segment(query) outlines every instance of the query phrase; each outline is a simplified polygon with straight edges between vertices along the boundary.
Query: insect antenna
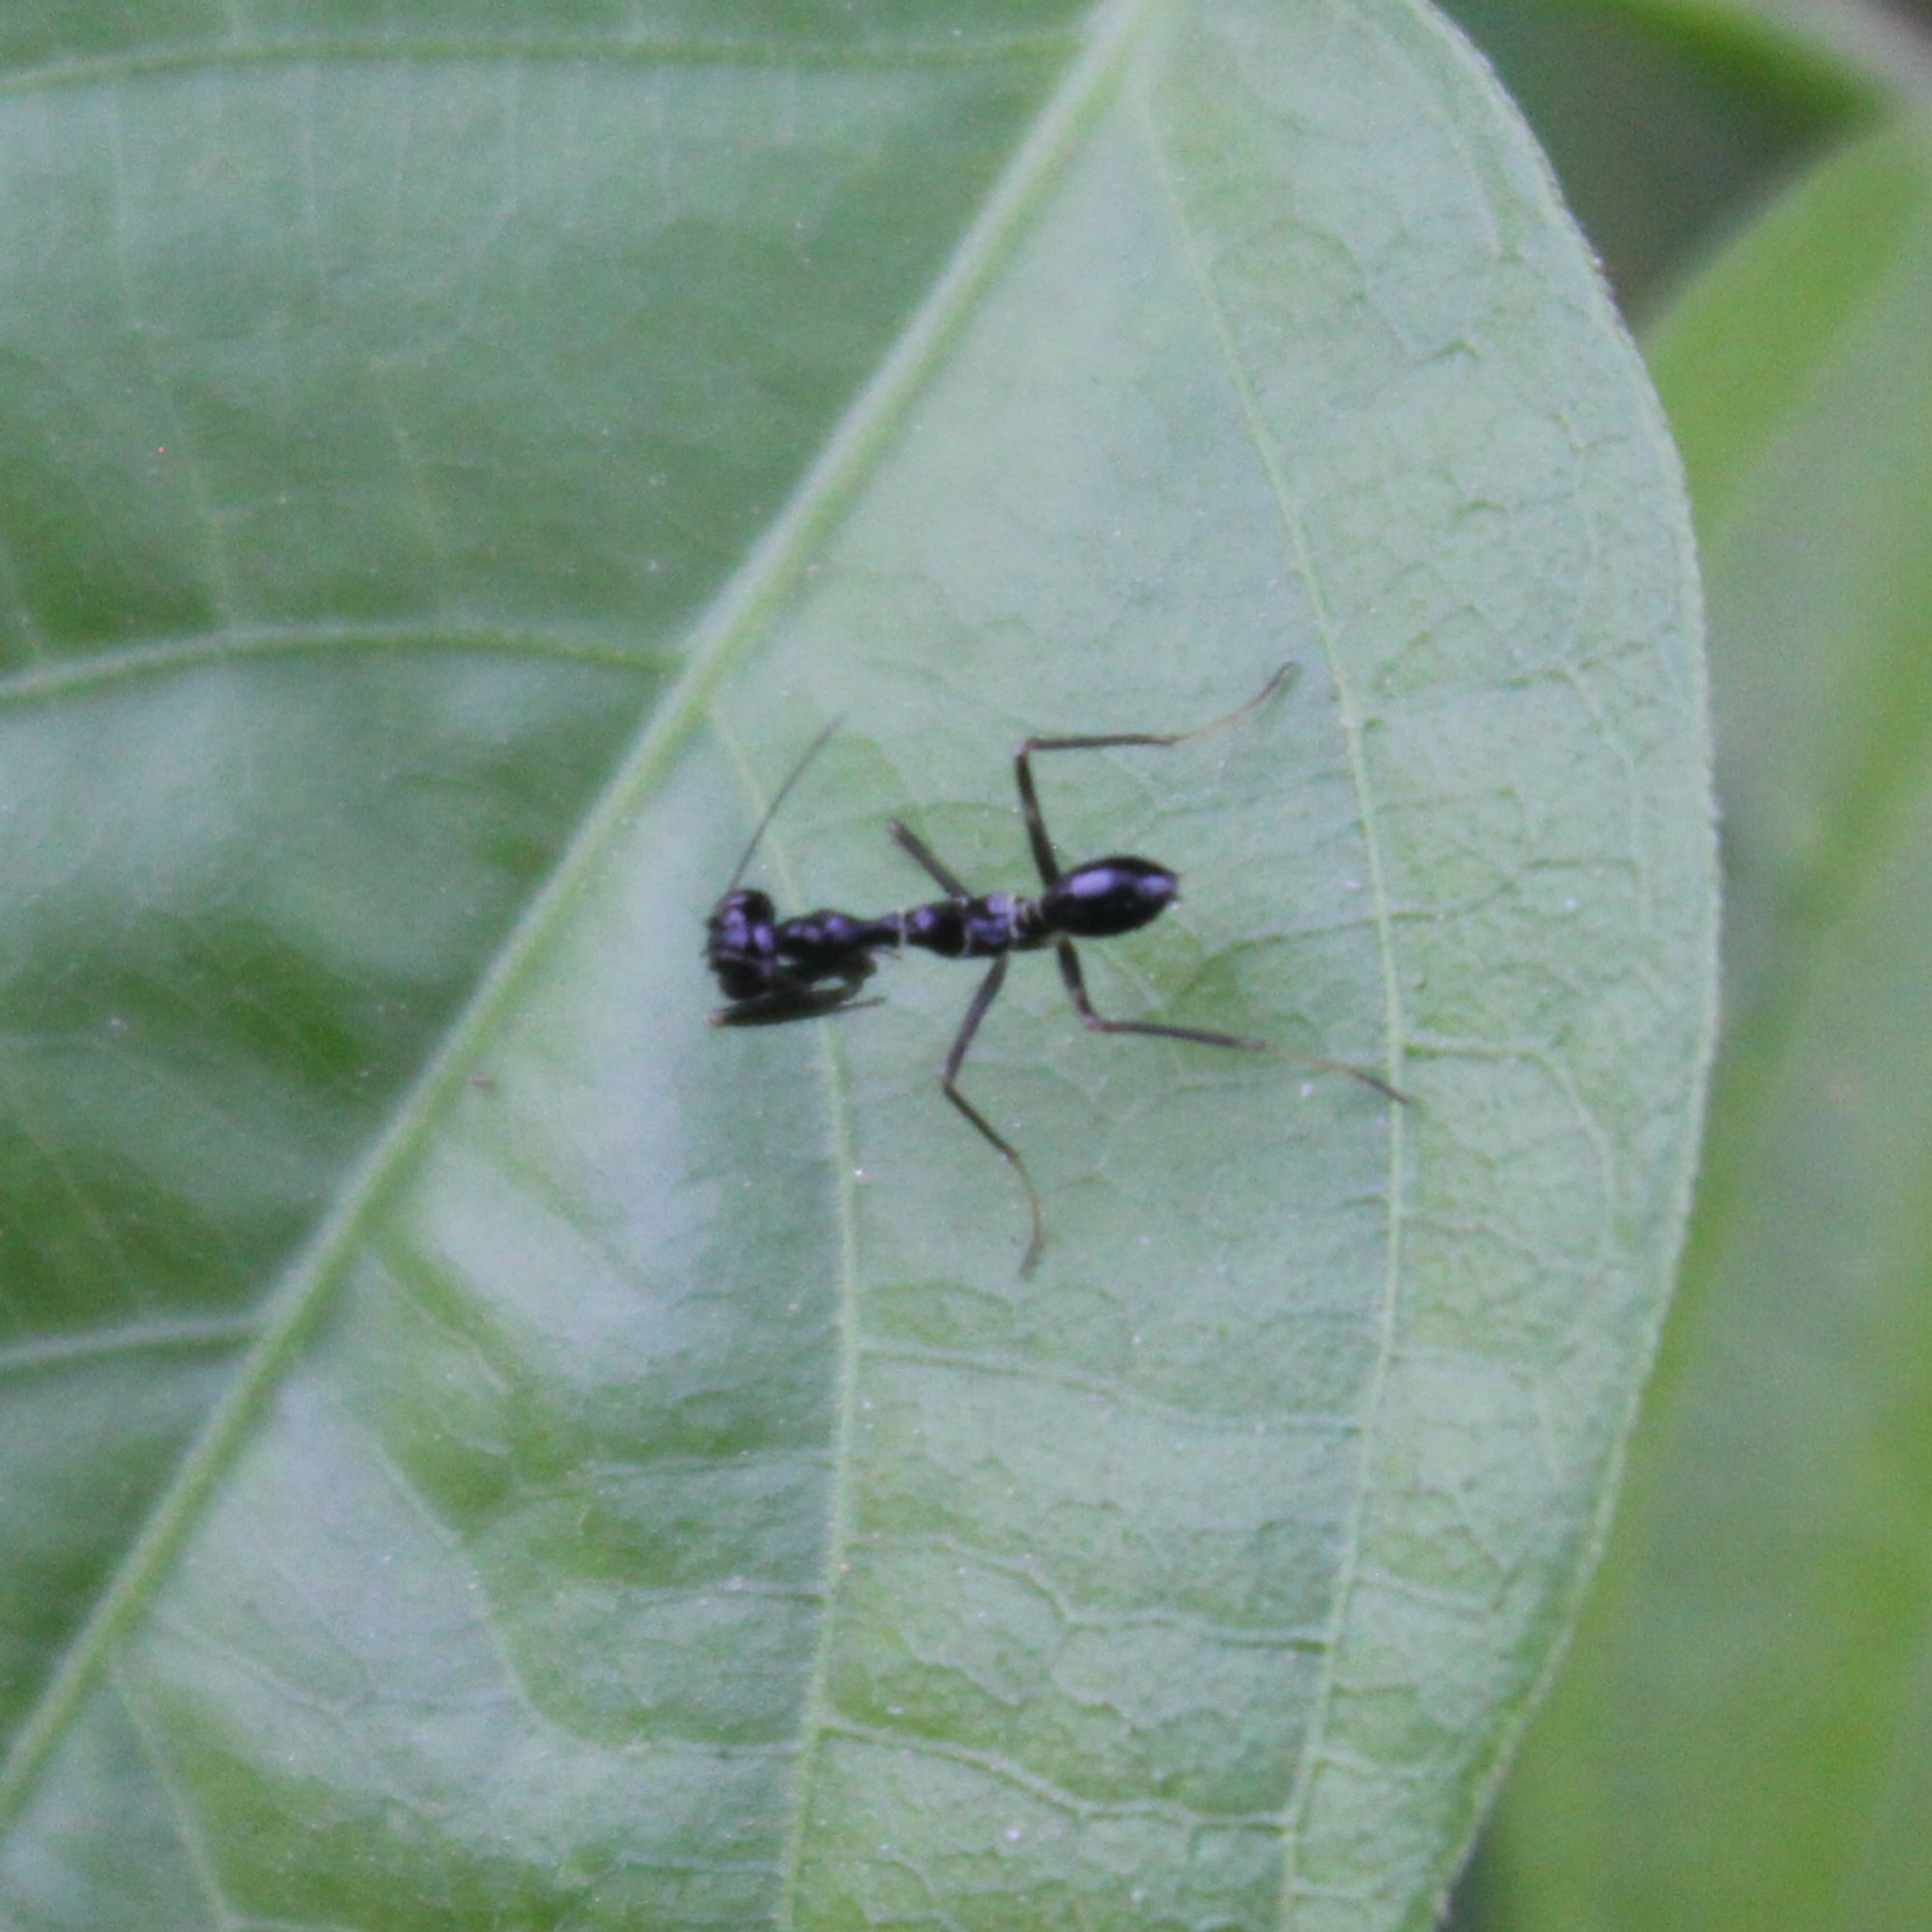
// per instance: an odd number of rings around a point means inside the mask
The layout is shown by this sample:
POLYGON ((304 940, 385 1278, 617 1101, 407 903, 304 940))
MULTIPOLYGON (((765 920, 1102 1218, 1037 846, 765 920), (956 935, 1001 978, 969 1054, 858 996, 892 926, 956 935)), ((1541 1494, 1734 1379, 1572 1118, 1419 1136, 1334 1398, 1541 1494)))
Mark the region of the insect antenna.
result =
POLYGON ((822 727, 803 753, 766 808, 743 852, 725 889, 726 895, 736 889, 761 839, 782 803, 813 758, 843 721, 836 716, 822 727))

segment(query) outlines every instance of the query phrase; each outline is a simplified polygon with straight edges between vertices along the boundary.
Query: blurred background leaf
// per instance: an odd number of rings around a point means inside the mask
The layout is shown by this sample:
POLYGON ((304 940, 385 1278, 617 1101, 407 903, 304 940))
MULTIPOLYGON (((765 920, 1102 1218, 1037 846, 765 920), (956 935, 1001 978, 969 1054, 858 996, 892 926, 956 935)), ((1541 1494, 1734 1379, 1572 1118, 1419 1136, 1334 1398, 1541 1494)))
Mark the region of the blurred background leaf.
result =
POLYGON ((801 1924, 1413 1926, 1425 1923, 1572 1608, 1678 1242, 1710 1019, 1711 855, 1689 529, 1660 415, 1530 145, 1466 51, 1401 0, 1097 9, 433 4, 378 17, 345 0, 238 17, 183 6, 0 13, 3 639, 0 1468, 0 1921, 22 1932, 294 1922, 391 1927, 801 1924), (1350 1083, 1076 1034, 1050 973, 1015 976, 973 1081, 1037 1163, 1055 1238, 1037 1284, 1016 1284, 1020 1203, 933 1091, 965 988, 908 961, 886 1007, 827 1028, 714 1035, 696 943, 758 799, 828 715, 849 720, 761 858, 781 892, 889 904, 909 885, 879 826, 903 810, 973 879, 1016 879, 1004 754, 1026 728, 1179 727, 1228 708, 1292 655, 1301 687, 1225 742, 1051 774, 1054 824, 1069 849, 1148 843, 1205 882, 1180 915, 1109 955, 1101 1001, 1370 1060, 1415 1092, 1404 1115, 1350 1083))
POLYGON ((1747 213, 1773 185, 1789 177, 1877 109, 1883 83, 1831 43, 1791 34, 1764 9, 1584 0, 1459 0, 1447 9, 1489 57, 1535 127, 1580 224, 1601 256, 1627 315, 1645 320, 1707 248, 1747 213))
POLYGON ((1688 284, 1657 316, 1649 355, 1687 462, 1708 581, 1726 891, 1726 1023, 1691 1248, 1604 1569, 1553 1697, 1536 1722, 1462 1899, 1457 1923, 1492 1932, 1917 1928, 1932 1920, 1932 1115, 1923 1090, 1932 920, 1932 157, 1924 27, 1904 13, 1641 6, 1544 11, 1519 42, 1502 26, 1499 58, 1542 63, 1522 90, 1585 214, 1605 180, 1641 179, 1656 233, 1682 235, 1662 273, 1627 246, 1631 207, 1605 216, 1606 247, 1647 303, 1673 278, 1688 284), (1582 84, 1596 34, 1657 50, 1681 68, 1645 109, 1627 97, 1605 114, 1582 84), (1648 162, 1736 131, 1738 101, 1757 120, 1758 155, 1713 206, 1712 184, 1648 162), (1725 103, 1696 137, 1674 125, 1678 105, 1713 80, 1725 103), (1827 111, 1781 151, 1761 138, 1806 97, 1827 111), (1626 150, 1593 185, 1586 161, 1597 139, 1626 150))

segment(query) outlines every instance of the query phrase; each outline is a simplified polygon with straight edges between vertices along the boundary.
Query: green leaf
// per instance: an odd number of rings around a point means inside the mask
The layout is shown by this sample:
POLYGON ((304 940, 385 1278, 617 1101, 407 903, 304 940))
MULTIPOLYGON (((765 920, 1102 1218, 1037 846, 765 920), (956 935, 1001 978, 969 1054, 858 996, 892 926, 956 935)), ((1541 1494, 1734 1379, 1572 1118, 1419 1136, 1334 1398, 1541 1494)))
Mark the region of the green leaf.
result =
POLYGON ((1821 17, 1807 34, 1765 5, 1721 0, 1454 0, 1446 9, 1490 58, 1552 159, 1573 211, 1604 262, 1626 314, 1646 317, 1707 252, 1713 236, 1732 232, 1815 153, 1871 115, 1903 64, 1854 59, 1845 45, 1861 16, 1854 0, 1830 0, 1840 31, 1829 33, 1821 17))
POLYGON ((1511 1786, 1494 1836, 1497 1923, 1576 1931, 1919 1925, 1932 1916, 1925 1659, 1932 1608, 1924 1529, 1932 1474, 1932 1304, 1927 1296, 1932 1123, 1920 1047, 1932 1029, 1932 765, 1926 728, 1932 714, 1932 132, 1915 123, 1864 141, 1818 170, 1712 268, 1662 330, 1654 360, 1686 453, 1709 560, 1728 881, 1727 1027, 1706 1171, 1684 1285, 1605 1573, 1564 1677, 1511 1786))
POLYGON ((1674 461, 1640 372, 1529 142, 1467 50, 1408 5, 1216 2, 1074 13, 690 10, 279 14, 269 26, 69 11, 17 27, 4 128, 10 664, 0 695, 0 874, 9 882, 4 1105, 0 1920, 36 1932, 207 1926, 1422 1926, 1576 1598, 1676 1250, 1709 1031, 1712 893, 1695 596, 1674 461), (975 883, 1024 879, 1006 755, 1027 730, 1181 729, 1227 711, 1291 658, 1300 685, 1212 742, 1042 760, 1047 813, 1065 850, 1152 849, 1187 872, 1186 905, 1091 959, 1102 1009, 1251 1033, 1379 1068, 1414 1104, 1276 1059, 1081 1034, 1048 965, 1022 961, 965 1069, 967 1090, 1033 1165, 1053 1238, 1031 1283, 1015 1180, 935 1091, 973 980, 925 957, 883 964, 884 1004, 819 1026, 713 1031, 697 939, 761 801, 826 719, 844 719, 757 860, 783 905, 890 906, 921 889, 882 828, 900 813, 975 883))

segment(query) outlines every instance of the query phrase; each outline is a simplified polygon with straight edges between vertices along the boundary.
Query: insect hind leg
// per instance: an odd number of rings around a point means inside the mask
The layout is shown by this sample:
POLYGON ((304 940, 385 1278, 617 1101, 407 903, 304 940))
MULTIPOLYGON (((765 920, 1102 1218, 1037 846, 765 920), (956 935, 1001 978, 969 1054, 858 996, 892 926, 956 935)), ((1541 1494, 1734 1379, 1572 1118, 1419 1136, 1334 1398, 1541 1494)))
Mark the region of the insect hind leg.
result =
POLYGON ((1055 950, 1067 994, 1086 1027, 1094 1031, 1147 1035, 1202 1044, 1266 1054, 1354 1080, 1399 1104, 1408 1105, 1409 1096, 1369 1068, 1279 1046, 1264 1039, 1161 1023, 1112 1019, 1098 1013, 1091 1004, 1077 953, 1069 942, 1060 941, 1055 950))
POLYGON ((1171 747, 1223 731, 1239 723, 1295 678, 1299 669, 1293 662, 1280 665, 1257 693, 1233 711, 1203 725, 1169 733, 1135 732, 1028 737, 1014 753, 1014 771, 1029 844, 1043 884, 1051 888, 1062 877, 1062 868, 1041 810, 1031 764, 1032 756, 1040 753, 1139 747, 1171 747))

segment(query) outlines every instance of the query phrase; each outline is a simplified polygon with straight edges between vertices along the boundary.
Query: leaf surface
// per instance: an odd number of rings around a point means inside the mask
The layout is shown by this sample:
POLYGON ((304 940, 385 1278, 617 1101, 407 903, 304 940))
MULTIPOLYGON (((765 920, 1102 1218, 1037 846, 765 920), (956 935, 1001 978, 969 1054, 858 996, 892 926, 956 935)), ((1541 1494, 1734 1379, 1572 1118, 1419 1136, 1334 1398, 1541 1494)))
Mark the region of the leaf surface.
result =
POLYGON ((715 9, 421 10, 404 25, 301 9, 251 25, 64 13, 62 45, 20 43, 0 132, 9 193, 12 665, 0 704, 9 887, 0 1530, 7 1540, 0 1917, 23 1927, 901 1925, 1424 1925, 1574 1601, 1675 1254, 1708 1037, 1712 898, 1695 596, 1675 466, 1640 372, 1525 135, 1463 48, 1397 0, 1229 5, 1065 12, 715 9), (1185 905, 1091 962, 1101 1009, 1239 1031, 1376 1066, 1413 1105, 1275 1060, 1080 1034, 1047 967, 1016 970, 964 1077, 1039 1179, 1052 1245, 1026 1284, 1014 1180, 934 1091, 971 980, 934 960, 886 963, 887 1003, 822 1026, 712 1031, 696 938, 762 800, 827 718, 844 719, 758 857, 781 903, 879 909, 922 890, 880 830, 900 813, 972 882, 1022 884, 1005 755, 1026 731, 1179 730, 1229 710, 1289 658, 1299 686, 1216 740, 1041 761, 1047 813, 1064 851, 1154 850, 1187 872, 1185 905))

